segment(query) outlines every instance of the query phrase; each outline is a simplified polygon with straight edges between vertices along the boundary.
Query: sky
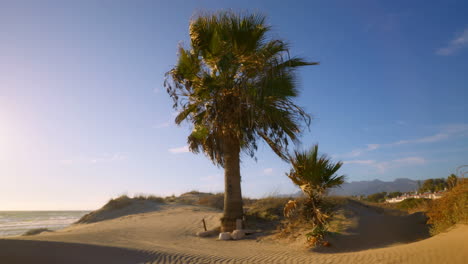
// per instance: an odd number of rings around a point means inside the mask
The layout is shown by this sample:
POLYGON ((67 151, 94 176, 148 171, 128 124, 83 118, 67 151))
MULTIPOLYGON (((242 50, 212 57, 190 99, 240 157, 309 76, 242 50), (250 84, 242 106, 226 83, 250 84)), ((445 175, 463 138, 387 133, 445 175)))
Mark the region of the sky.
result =
MULTIPOLYGON (((0 210, 73 210, 98 208, 111 198, 123 194, 132 195, 142 193, 166 196, 193 190, 223 192, 223 171, 212 164, 206 156, 188 152, 186 140, 191 129, 189 124, 175 125, 171 99, 163 88, 164 75, 176 62, 178 44, 188 48, 188 27, 190 19, 199 12, 228 9, 266 14, 272 28, 271 37, 283 39, 291 43, 291 54, 321 63, 300 70, 298 78, 302 93, 296 102, 314 117, 310 129, 304 132, 297 149, 307 149, 318 142, 320 151, 344 163, 340 173, 347 175, 347 181, 378 180, 390 181, 397 178, 421 179, 446 177, 460 166, 468 163, 468 3, 464 1, 323 1, 264 1, 39 1, 5 0, 0 2, 0 210)), ((281 160, 265 145, 261 144, 255 161, 246 156, 241 157, 242 193, 250 197, 292 193, 298 190, 285 175, 290 166, 281 160)))

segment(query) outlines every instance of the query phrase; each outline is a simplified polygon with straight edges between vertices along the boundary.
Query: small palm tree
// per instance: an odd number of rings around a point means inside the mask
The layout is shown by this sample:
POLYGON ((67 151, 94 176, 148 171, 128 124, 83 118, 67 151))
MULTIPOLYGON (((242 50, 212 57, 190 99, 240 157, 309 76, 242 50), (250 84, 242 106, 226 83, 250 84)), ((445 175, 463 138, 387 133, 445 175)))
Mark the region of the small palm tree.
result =
POLYGON ((343 164, 342 162, 333 163, 326 155, 318 155, 318 145, 316 145, 308 151, 295 151, 293 155, 288 158, 292 166, 291 170, 287 175, 293 182, 295 184, 300 187, 303 192, 307 196, 306 209, 305 213, 307 218, 312 219, 315 224, 323 224, 327 215, 322 214, 319 207, 323 196, 328 189, 339 186, 344 183, 345 178, 344 174, 339 176, 336 174, 343 164))
POLYGON ((191 21, 189 29, 190 37, 190 49, 179 48, 178 63, 167 74, 165 85, 169 94, 174 101, 174 107, 180 112, 174 121, 178 124, 186 120, 194 127, 188 138, 189 149, 195 153, 202 152, 210 158, 214 164, 223 167, 225 171, 225 186, 224 215, 222 221, 222 231, 232 231, 235 227, 236 219, 242 218, 243 212, 240 178, 240 155, 242 151, 253 158, 259 140, 264 140, 278 156, 287 160, 287 142, 298 140, 301 122, 310 123, 310 116, 291 100, 298 96, 297 81, 294 74, 299 67, 319 64, 294 57, 289 57, 289 47, 284 41, 268 38, 267 34, 270 29, 262 15, 240 15, 229 11, 200 16, 191 21))

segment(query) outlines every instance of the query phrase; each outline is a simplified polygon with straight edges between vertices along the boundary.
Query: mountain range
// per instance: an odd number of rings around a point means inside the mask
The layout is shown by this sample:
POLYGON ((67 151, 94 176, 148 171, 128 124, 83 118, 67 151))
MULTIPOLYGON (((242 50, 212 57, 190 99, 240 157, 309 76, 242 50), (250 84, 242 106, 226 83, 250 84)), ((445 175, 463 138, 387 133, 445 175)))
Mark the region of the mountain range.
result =
POLYGON ((377 179, 370 181, 360 181, 348 182, 344 183, 341 187, 331 189, 329 193, 331 195, 347 196, 358 195, 369 195, 374 193, 383 192, 396 192, 394 191, 407 192, 416 191, 418 188, 418 181, 405 178, 400 178, 393 181, 389 182, 378 180, 377 179))

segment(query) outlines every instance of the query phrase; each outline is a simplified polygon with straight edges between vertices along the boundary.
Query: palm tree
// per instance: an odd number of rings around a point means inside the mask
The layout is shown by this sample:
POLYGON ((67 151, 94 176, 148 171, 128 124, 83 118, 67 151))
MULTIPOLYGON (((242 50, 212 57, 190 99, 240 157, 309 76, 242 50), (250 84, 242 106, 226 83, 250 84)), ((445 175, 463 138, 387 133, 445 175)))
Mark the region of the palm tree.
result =
POLYGON ((166 75, 165 87, 174 101, 174 107, 179 113, 175 119, 177 125, 186 120, 194 127, 188 138, 189 149, 195 153, 203 152, 216 165, 224 168, 225 178, 224 215, 222 219, 222 230, 228 232, 234 230, 236 219, 242 218, 243 212, 240 178, 240 154, 243 152, 254 158, 258 142, 261 138, 285 161, 289 141, 297 141, 301 128, 301 123, 310 124, 310 116, 291 100, 298 96, 297 81, 295 75, 296 69, 302 66, 319 64, 294 57, 289 57, 289 46, 283 41, 266 37, 270 29, 265 22, 265 16, 254 14, 237 14, 230 11, 223 11, 199 16, 192 20, 189 27, 190 39, 190 49, 179 48, 177 64, 166 75))
POLYGON ((319 156, 318 151, 318 145, 314 145, 309 151, 295 151, 293 155, 288 157, 292 167, 290 171, 287 175, 297 186, 299 186, 307 197, 306 209, 311 209, 304 212, 306 217, 313 220, 315 224, 323 224, 326 216, 321 213, 319 206, 323 196, 328 189, 339 186, 344 183, 345 178, 344 174, 339 176, 336 174, 343 164, 342 162, 333 163, 325 154, 319 156))

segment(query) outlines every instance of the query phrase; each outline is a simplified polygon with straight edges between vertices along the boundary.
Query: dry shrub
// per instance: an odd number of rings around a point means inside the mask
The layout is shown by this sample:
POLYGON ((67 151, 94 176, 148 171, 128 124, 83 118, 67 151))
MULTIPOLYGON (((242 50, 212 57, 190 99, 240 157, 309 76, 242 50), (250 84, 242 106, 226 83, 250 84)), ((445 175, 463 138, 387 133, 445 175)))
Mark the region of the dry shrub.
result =
POLYGON ((224 209, 224 194, 222 193, 218 193, 216 194, 205 196, 200 198, 198 202, 199 205, 205 206, 222 210, 224 209))
POLYGON ((280 237, 291 238, 296 238, 305 233, 308 246, 313 247, 319 244, 328 245, 330 244, 324 240, 325 235, 329 233, 329 220, 339 206, 345 204, 347 200, 341 197, 326 197, 320 201, 315 210, 311 203, 310 199, 306 198, 299 198, 294 201, 295 206, 294 210, 288 210, 288 217, 284 219, 279 227, 278 234, 280 237))
POLYGON ((394 204, 394 208, 405 211, 409 213, 422 212, 423 212, 427 211, 431 204, 433 200, 424 198, 418 198, 420 199, 414 198, 409 198, 394 204))
POLYGON ((433 201, 429 207, 427 214, 429 218, 428 223, 432 225, 430 231, 432 235, 434 235, 445 231, 452 226, 458 223, 468 224, 468 179, 459 179, 458 184, 451 190, 444 195, 439 199, 433 201))
POLYGON ((35 235, 45 232, 52 232, 52 230, 50 230, 47 228, 35 228, 37 229, 33 229, 29 230, 22 235, 24 236, 28 236, 35 235))
POLYGON ((164 198, 153 195, 151 195, 139 194, 139 195, 132 197, 137 200, 158 202, 159 203, 164 203, 165 201, 165 199, 164 198))
POLYGON ((262 219, 271 221, 274 220, 278 220, 283 218, 283 211, 285 204, 292 198, 288 197, 279 197, 269 196, 271 197, 262 198, 254 201, 248 206, 247 215, 262 219))

